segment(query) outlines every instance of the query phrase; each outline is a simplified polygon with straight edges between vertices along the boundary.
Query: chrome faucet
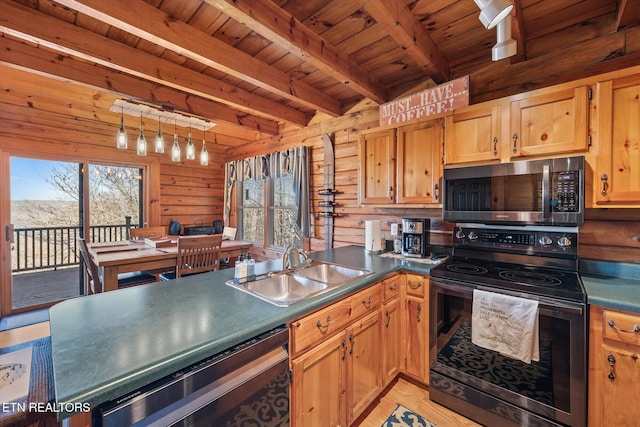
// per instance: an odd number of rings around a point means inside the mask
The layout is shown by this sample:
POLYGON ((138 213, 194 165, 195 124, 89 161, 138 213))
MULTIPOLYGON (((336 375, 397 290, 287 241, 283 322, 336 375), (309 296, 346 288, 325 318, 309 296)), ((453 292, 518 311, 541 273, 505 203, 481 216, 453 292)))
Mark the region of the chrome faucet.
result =
POLYGON ((301 267, 310 265, 312 261, 308 252, 293 247, 290 242, 285 249, 283 253, 282 261, 283 270, 294 270, 301 267))

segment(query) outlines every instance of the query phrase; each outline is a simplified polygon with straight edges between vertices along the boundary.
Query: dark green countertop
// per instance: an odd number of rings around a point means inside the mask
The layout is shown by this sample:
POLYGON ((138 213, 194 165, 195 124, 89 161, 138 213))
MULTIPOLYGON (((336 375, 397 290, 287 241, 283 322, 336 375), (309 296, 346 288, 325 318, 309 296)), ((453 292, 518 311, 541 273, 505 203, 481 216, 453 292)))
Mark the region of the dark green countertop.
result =
MULTIPOLYGON (((432 265, 391 259, 365 253, 361 246, 350 246, 327 251, 313 253, 312 258, 366 269, 374 273, 342 287, 286 308, 280 308, 226 285, 225 281, 232 278, 233 269, 199 275, 68 300, 56 305, 50 309, 50 318, 54 376, 57 402, 90 403, 92 407, 116 398, 201 360, 294 319, 378 281, 394 271, 403 270, 427 275, 432 265)), ((256 274, 281 269, 281 260, 257 263, 256 274)), ((60 413, 59 418, 69 417, 73 413, 60 413)))
MULTIPOLYGON (((192 364, 348 295, 400 270, 427 275, 433 265, 382 257, 365 253, 361 246, 350 246, 311 254, 312 258, 366 269, 375 273, 337 289, 285 308, 277 307, 224 284, 234 274, 231 269, 69 300, 50 308, 50 322, 56 397, 58 403, 90 403, 92 407, 114 399, 192 364)), ((587 261, 581 262, 580 271, 588 296, 588 303, 616 309, 640 312, 640 265, 587 261)), ((257 263, 255 273, 280 270, 281 260, 257 263)), ((69 417, 73 413, 60 413, 59 418, 69 417)))
POLYGON ((580 273, 588 298, 587 302, 592 305, 597 305, 608 308, 623 310, 634 312, 640 312, 640 264, 616 263, 591 260, 581 260, 580 267, 580 273))

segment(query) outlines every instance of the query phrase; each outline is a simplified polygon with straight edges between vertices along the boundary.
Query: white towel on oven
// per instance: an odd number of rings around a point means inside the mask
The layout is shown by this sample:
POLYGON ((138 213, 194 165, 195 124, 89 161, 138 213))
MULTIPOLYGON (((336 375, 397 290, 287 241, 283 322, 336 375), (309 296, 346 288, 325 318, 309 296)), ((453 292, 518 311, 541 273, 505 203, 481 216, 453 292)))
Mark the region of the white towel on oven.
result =
POLYGON ((538 301, 478 290, 474 290, 472 312, 472 342, 477 345, 497 352, 530 364, 532 360, 539 361, 538 301))

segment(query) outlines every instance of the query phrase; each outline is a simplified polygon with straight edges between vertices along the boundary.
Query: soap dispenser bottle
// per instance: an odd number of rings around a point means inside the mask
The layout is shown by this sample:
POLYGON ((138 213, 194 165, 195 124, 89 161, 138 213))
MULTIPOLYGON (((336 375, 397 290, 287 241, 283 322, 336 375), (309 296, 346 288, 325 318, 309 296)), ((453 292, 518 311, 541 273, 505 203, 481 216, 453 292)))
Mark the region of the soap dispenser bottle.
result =
POLYGON ((247 268, 248 266, 243 254, 240 254, 235 264, 234 277, 234 281, 237 283, 242 283, 246 282, 247 278, 247 268))
POLYGON ((246 256, 247 270, 247 280, 254 280, 255 278, 255 260, 253 260, 250 252, 247 252, 246 256))

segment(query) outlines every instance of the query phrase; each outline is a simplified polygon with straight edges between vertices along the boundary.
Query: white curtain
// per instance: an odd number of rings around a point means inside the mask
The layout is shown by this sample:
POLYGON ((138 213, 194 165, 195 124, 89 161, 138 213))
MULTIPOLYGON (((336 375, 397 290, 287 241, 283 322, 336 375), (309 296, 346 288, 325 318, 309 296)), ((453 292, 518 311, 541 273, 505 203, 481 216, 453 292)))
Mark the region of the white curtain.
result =
POLYGON ((252 179, 260 180, 267 178, 277 178, 291 175, 297 208, 296 222, 304 237, 312 237, 313 232, 311 210, 310 185, 309 147, 303 146, 267 154, 229 162, 225 166, 224 218, 225 224, 228 224, 231 205, 231 196, 233 187, 239 182, 252 179))

